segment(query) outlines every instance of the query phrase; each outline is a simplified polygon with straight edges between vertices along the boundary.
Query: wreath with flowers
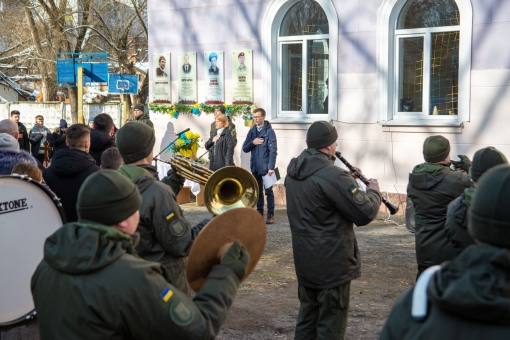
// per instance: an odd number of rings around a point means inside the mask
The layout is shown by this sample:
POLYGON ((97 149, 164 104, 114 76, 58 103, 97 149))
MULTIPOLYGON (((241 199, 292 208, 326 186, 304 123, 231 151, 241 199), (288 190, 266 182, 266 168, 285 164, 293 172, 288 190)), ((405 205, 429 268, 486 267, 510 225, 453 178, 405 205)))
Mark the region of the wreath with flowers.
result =
MULTIPOLYGON (((204 112, 210 114, 214 113, 216 105, 212 105, 201 103, 190 105, 175 103, 174 104, 155 102, 149 102, 148 106, 150 110, 156 113, 162 113, 170 115, 173 118, 177 119, 181 114, 199 116, 204 112)), ((245 120, 253 120, 253 111, 257 108, 256 104, 251 105, 221 104, 225 106, 226 115, 233 117, 241 116, 245 120)))
POLYGON ((170 147, 168 151, 172 150, 174 153, 178 153, 185 157, 190 157, 195 156, 199 148, 199 144, 202 140, 200 134, 190 131, 181 134, 174 144, 170 147))

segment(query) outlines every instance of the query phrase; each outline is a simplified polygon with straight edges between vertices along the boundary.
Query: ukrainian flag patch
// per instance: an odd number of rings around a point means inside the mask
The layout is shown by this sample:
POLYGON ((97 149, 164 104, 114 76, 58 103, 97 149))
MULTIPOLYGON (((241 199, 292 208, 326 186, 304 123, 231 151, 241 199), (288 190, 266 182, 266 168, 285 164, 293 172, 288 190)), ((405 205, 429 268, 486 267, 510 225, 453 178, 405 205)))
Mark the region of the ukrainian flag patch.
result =
POLYGON ((174 217, 175 213, 174 215, 173 211, 169 211, 169 212, 165 214, 166 219, 169 220, 173 217, 174 217))
POLYGON ((173 295, 173 291, 169 289, 171 288, 166 287, 160 295, 160 296, 164 302, 168 302, 173 295))
POLYGON ((352 186, 349 190, 350 190, 353 195, 357 190, 358 192, 358 188, 356 186, 352 186))

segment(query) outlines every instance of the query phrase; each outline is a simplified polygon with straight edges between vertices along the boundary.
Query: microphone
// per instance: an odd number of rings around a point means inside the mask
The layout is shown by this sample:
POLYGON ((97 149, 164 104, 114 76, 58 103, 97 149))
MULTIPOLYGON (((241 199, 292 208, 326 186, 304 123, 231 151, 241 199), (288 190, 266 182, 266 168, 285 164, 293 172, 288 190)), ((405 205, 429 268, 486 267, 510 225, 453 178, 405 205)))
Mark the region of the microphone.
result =
POLYGON ((190 128, 188 128, 180 132, 175 134, 177 136, 179 136, 184 133, 190 130, 190 128))

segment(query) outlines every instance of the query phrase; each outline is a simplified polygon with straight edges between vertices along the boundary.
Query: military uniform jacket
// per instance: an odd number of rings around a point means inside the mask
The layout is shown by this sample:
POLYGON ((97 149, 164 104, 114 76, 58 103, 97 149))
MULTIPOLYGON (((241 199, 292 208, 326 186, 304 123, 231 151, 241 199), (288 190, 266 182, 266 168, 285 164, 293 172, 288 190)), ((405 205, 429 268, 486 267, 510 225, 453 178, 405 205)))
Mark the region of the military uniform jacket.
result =
POLYGON ((442 269, 435 274, 430 281, 426 291, 428 303, 428 311, 426 319, 422 321, 415 320, 411 314, 414 287, 409 290, 399 297, 388 318, 380 336, 379 340, 399 340, 424 339, 448 340, 452 339, 475 340, 484 339, 499 340, 508 339, 510 332, 510 269, 510 260, 507 250, 486 245, 475 245, 467 248, 454 260, 444 265, 442 269))
POLYGON ((140 122, 145 124, 149 126, 153 130, 154 130, 154 126, 148 114, 145 113, 138 117, 134 117, 134 121, 140 122))
POLYGON ((415 211, 415 232, 416 254, 418 265, 428 267, 434 265, 438 265, 445 261, 453 259, 455 255, 453 248, 448 240, 444 229, 448 204, 453 200, 461 195, 465 189, 471 185, 469 180, 467 174, 461 171, 454 171, 445 165, 427 163, 423 163, 415 167, 409 177, 409 181, 407 189, 407 194, 411 198, 415 211))
POLYGON ((366 192, 359 190, 355 180, 345 171, 334 165, 334 157, 325 154, 315 149, 305 149, 298 158, 293 158, 288 167, 285 182, 287 197, 287 212, 291 229, 295 268, 299 284, 314 289, 325 289, 337 287, 347 283, 361 275, 361 258, 352 224, 360 226, 370 223, 377 215, 381 202, 381 194, 373 189, 366 192))
POLYGON ((239 282, 233 270, 221 265, 215 265, 193 301, 169 283, 169 277, 164 267, 160 264, 143 260, 134 255, 132 236, 112 228, 92 222, 82 221, 64 225, 46 240, 44 248, 44 257, 32 277, 31 287, 36 309, 41 339, 59 340, 64 339, 213 339, 226 319, 229 308, 236 294, 239 282))
POLYGON ((452 245, 457 256, 466 248, 471 245, 475 244, 474 239, 469 234, 467 228, 467 219, 468 221, 467 213, 473 194, 474 196, 475 188, 467 188, 461 196, 452 201, 448 206, 445 227, 445 232, 448 239, 452 245))
POLYGON ((179 289, 187 293, 190 291, 185 272, 186 258, 195 239, 198 234, 208 221, 203 221, 194 227, 184 218, 182 209, 176 202, 175 195, 182 187, 184 180, 177 180, 173 176, 163 178, 166 183, 158 182, 156 168, 150 165, 137 166, 127 165, 121 165, 119 172, 129 178, 138 188, 142 197, 142 205, 140 209, 140 221, 137 231, 140 235, 140 241, 136 248, 138 255, 147 260, 158 262, 163 264, 169 272, 170 282, 179 289))

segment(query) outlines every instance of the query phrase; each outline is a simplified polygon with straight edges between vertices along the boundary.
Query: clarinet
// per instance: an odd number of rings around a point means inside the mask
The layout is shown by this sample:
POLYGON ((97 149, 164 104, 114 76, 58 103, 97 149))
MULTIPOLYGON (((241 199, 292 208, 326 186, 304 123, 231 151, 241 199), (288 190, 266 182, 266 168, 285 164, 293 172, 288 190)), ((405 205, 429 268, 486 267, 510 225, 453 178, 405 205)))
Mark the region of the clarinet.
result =
MULTIPOLYGON (((346 165, 349 170, 361 180, 364 184, 368 186, 369 182, 367 178, 363 175, 353 166, 343 157, 339 151, 336 151, 335 154, 338 159, 346 165)), ((387 200, 383 197, 382 196, 382 201, 388 209, 391 215, 393 215, 397 213, 399 209, 398 206, 396 206, 392 204, 387 200)))

